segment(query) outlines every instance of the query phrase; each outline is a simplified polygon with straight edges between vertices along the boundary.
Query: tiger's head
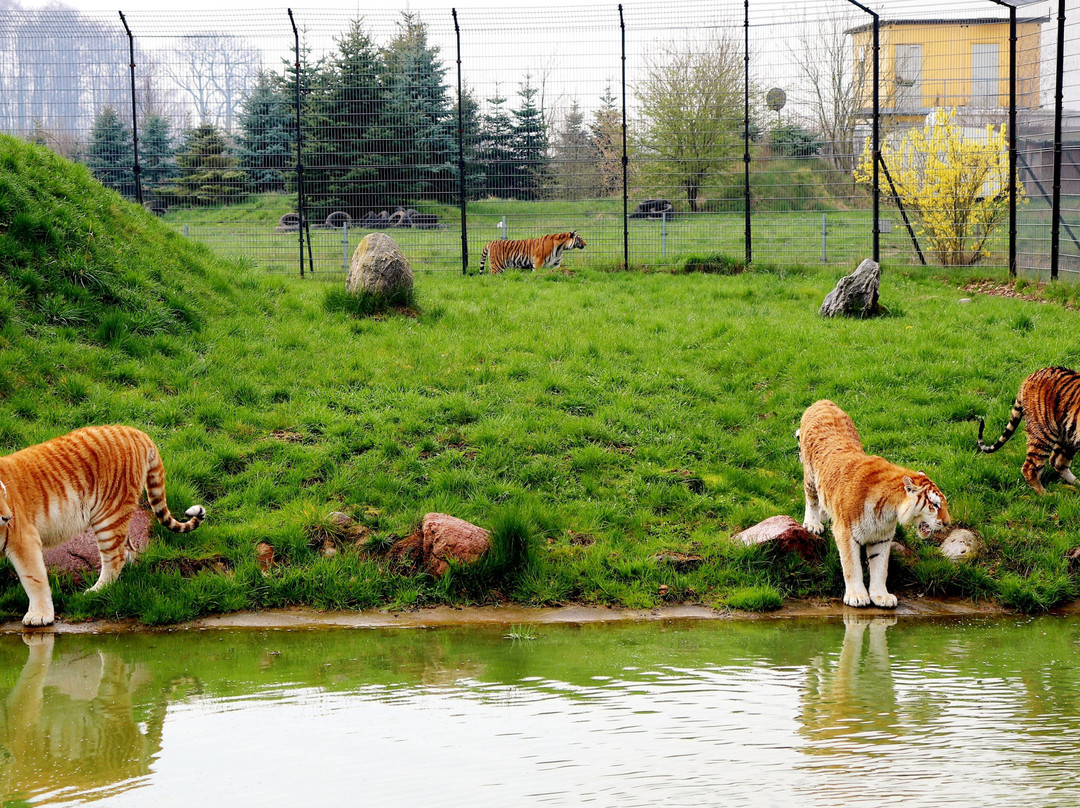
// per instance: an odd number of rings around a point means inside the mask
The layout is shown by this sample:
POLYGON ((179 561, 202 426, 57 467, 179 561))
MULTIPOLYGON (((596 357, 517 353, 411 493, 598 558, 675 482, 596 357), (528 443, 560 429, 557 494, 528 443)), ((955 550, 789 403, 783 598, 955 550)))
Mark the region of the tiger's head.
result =
POLYGON ((912 476, 903 476, 905 499, 898 512, 898 518, 901 524, 916 523, 916 529, 921 538, 927 538, 951 522, 946 500, 939 488, 921 471, 912 476))
POLYGON ((583 249, 587 246, 585 240, 575 230, 569 234, 570 242, 567 247, 567 249, 583 249))

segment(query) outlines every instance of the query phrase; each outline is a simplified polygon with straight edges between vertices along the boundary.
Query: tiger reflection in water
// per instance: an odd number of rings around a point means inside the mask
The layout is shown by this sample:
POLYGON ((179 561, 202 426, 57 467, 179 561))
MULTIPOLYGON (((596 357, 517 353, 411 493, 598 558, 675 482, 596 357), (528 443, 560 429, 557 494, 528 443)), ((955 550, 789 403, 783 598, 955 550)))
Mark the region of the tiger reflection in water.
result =
POLYGON ((855 732, 871 731, 892 734, 898 727, 897 701, 886 636, 887 629, 897 623, 897 618, 844 613, 844 636, 838 657, 832 654, 817 658, 808 668, 800 722, 800 733, 812 741, 803 751, 808 754, 832 755, 837 751, 835 743, 847 743, 855 732))
MULTIPOLYGON (((151 761, 159 752, 167 701, 159 699, 149 706, 140 706, 140 721, 136 721, 132 693, 150 681, 139 664, 129 664, 116 655, 76 642, 66 647, 64 654, 54 654, 55 634, 28 631, 23 637, 30 653, 14 686, 0 702, 0 794, 7 799, 73 788, 76 794, 111 786, 123 791, 125 781, 135 785, 148 772, 151 761)), ((17 640, 5 636, 2 656, 9 660, 17 640)), ((76 639, 66 636, 61 643, 76 639)))

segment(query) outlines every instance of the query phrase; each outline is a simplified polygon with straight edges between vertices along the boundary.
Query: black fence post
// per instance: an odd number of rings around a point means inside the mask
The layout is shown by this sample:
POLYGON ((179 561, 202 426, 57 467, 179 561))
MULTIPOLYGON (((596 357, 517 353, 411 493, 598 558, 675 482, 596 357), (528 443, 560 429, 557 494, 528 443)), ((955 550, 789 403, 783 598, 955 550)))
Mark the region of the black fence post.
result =
POLYGON ((624 269, 629 269, 628 181, 627 121, 626 116, 626 49, 625 26, 622 3, 618 5, 621 39, 621 79, 622 101, 622 161, 623 209, 623 237, 624 269))
POLYGON ((873 55, 872 76, 873 87, 872 92, 872 182, 873 204, 872 240, 872 259, 880 264, 880 173, 879 168, 881 164, 880 135, 880 15, 856 0, 847 0, 853 5, 872 16, 872 51, 873 55))
POLYGON ((462 273, 468 275, 468 245, 466 211, 466 194, 463 115, 463 91, 460 28, 456 8, 452 8, 452 13, 456 39, 458 108, 459 192, 459 200, 461 228, 462 273))
MULTIPOLYGON (((288 8, 288 14, 294 35, 295 49, 295 59, 294 63, 296 83, 295 99, 296 103, 296 129, 295 133, 297 168, 299 255, 300 276, 304 278, 304 225, 306 218, 304 199, 301 121, 301 92, 300 85, 301 77, 300 48, 298 31, 291 8, 288 8)), ((309 244, 308 253, 310 259, 311 253, 309 244)))
POLYGON ((138 149, 136 93, 133 35, 126 21, 124 13, 120 10, 119 15, 127 35, 129 43, 129 59, 131 94, 133 148, 133 169, 136 197, 137 202, 142 206, 143 198, 141 180, 141 167, 139 162, 138 149))
POLYGON ((1017 273, 1017 181, 1017 109, 1016 84, 1017 27, 1016 6, 1004 0, 991 0, 992 3, 1009 8, 1009 42, 1009 105, 1008 128, 1009 176, 1009 274, 1014 278, 1017 273))
POLYGON ((1063 106, 1063 75, 1065 20, 1065 0, 1059 0, 1058 11, 1055 100, 1054 151, 1052 202, 1051 261, 1051 278, 1056 280, 1058 276, 1059 261, 1061 198, 1062 128, 1063 106))
POLYGON ((744 152, 743 156, 744 168, 744 251, 745 263, 749 266, 752 262, 752 229, 751 206, 750 173, 750 146, 749 93, 749 69, 750 65, 749 42, 749 0, 744 0, 744 152))
POLYGON ((1017 14, 1015 6, 1010 6, 1010 55, 1009 94, 1009 144, 1009 274, 1014 278, 1017 274, 1017 78, 1016 74, 1017 62, 1017 14))

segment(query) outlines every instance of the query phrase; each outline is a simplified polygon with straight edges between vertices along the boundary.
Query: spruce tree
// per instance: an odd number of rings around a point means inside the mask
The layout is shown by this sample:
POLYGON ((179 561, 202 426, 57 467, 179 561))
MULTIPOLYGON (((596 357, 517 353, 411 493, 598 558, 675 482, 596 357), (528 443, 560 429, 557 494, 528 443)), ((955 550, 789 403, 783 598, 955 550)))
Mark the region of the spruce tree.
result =
POLYGON ((229 154, 225 137, 215 124, 207 122, 185 132, 184 143, 177 156, 180 175, 174 184, 160 190, 159 194, 169 203, 194 205, 199 204, 224 204, 242 197, 244 174, 236 168, 237 159, 229 154))
POLYGON ((611 196, 621 189, 622 175, 622 118, 610 85, 608 85, 600 99, 601 105, 594 113, 589 129, 591 142, 596 156, 596 190, 599 196, 611 196))
POLYGON ((562 198, 573 200, 582 199, 595 195, 594 183, 595 177, 596 154, 584 125, 584 116, 575 97, 572 102, 559 130, 556 135, 554 149, 554 166, 562 198))
POLYGON ((129 198, 135 197, 134 165, 134 147, 131 130, 114 107, 104 106, 98 110, 93 122, 85 162, 92 173, 103 185, 116 191, 129 198))
POLYGON ((546 185, 549 173, 548 138, 543 112, 537 105, 538 90, 531 84, 531 76, 526 74, 525 81, 518 87, 519 107, 511 112, 514 118, 511 136, 511 146, 513 157, 510 174, 510 183, 518 199, 538 199, 546 185))
POLYGON ((509 113, 505 107, 508 99, 500 94, 498 86, 495 87, 495 95, 487 100, 487 109, 481 118, 478 143, 476 151, 478 161, 484 172, 483 186, 486 195, 502 198, 513 198, 515 194, 511 176, 515 161, 515 153, 511 143, 513 131, 513 123, 509 113))
POLYGON ((432 198, 449 201, 456 186, 452 167, 457 150, 454 133, 456 118, 445 81, 446 70, 439 58, 439 48, 429 44, 426 26, 412 14, 404 12, 398 33, 383 52, 384 83, 389 93, 389 113, 393 142, 392 172, 395 189, 403 201, 432 198))
POLYGON ((371 37, 365 32, 360 21, 355 20, 346 35, 337 41, 338 50, 320 72, 314 89, 318 94, 318 123, 305 151, 311 159, 310 186, 305 168, 305 184, 308 188, 313 221, 320 219, 340 209, 357 218, 370 210, 384 208, 391 204, 395 195, 390 183, 388 153, 391 149, 387 117, 387 94, 380 76, 381 66, 378 52, 371 37))
POLYGON ((140 126, 140 162, 142 182, 144 193, 149 193, 152 197, 155 191, 177 176, 178 170, 175 159, 175 150, 172 144, 169 120, 160 114, 150 114, 145 117, 140 126))
MULTIPOLYGON (((484 193, 485 169, 480 160, 479 152, 481 145, 481 119, 479 102, 468 85, 464 85, 462 95, 462 140, 465 162, 464 180, 466 198, 477 199, 484 193)), ((455 158, 451 167, 451 172, 454 178, 458 180, 457 145, 455 140, 455 158)), ((454 121, 455 127, 457 120, 455 116, 454 121)))
POLYGON ((242 103, 238 119, 241 131, 237 138, 238 167, 244 171, 246 186, 251 192, 283 191, 285 187, 284 174, 286 167, 295 162, 295 118, 290 116, 289 103, 281 89, 279 80, 267 72, 259 71, 253 90, 242 103))

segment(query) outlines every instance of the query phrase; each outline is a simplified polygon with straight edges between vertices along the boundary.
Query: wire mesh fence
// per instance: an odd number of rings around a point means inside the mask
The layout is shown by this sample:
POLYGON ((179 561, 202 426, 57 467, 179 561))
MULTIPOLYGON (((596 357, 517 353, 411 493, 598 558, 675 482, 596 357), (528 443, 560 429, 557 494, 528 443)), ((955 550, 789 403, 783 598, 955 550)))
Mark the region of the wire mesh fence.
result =
POLYGON ((958 0, 947 5, 916 0, 784 2, 777 0, 691 0, 677 4, 634 2, 586 7, 478 9, 89 14, 70 10, 0 10, 0 130, 40 142, 85 165, 101 182, 148 207, 186 236, 274 271, 340 277, 363 235, 387 229, 418 270, 476 271, 486 242, 577 230, 588 245, 566 263, 653 265, 719 254, 757 262, 851 264, 873 254, 888 262, 1080 273, 1080 70, 1077 22, 1061 0, 958 0))

